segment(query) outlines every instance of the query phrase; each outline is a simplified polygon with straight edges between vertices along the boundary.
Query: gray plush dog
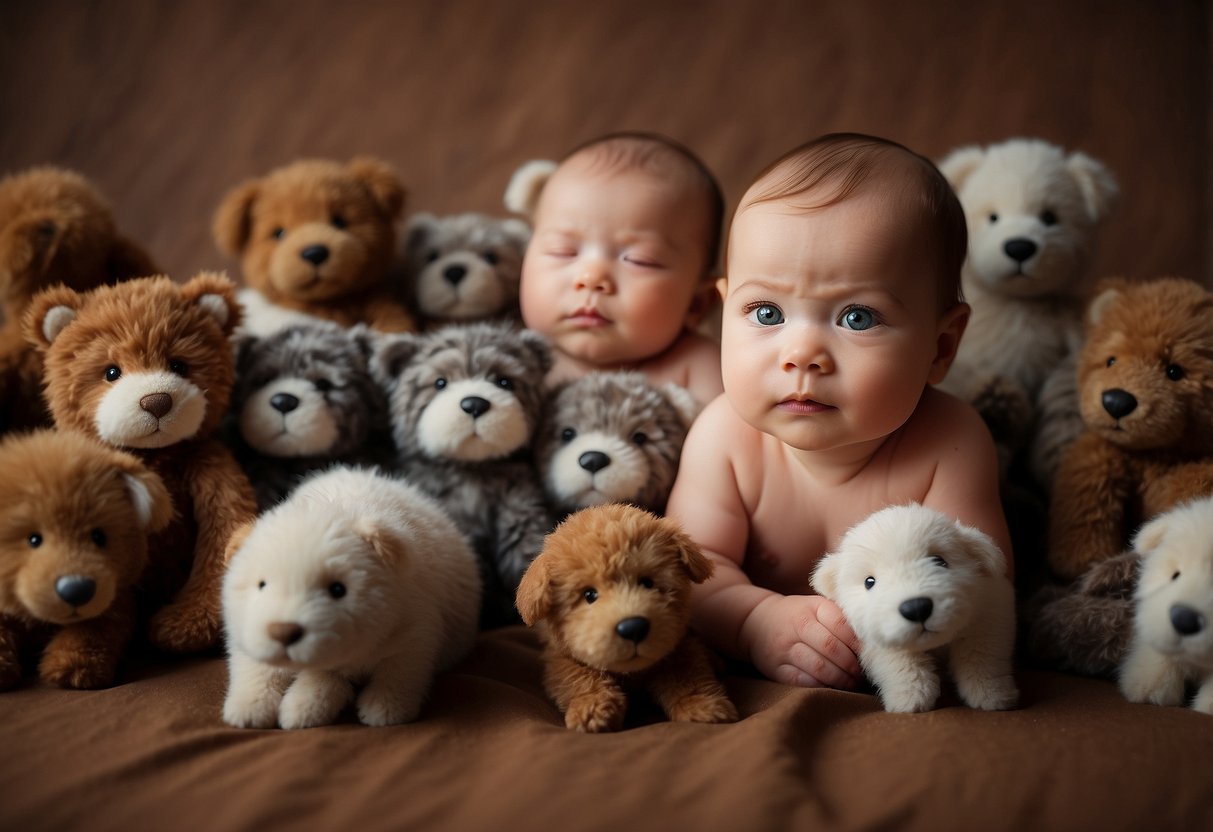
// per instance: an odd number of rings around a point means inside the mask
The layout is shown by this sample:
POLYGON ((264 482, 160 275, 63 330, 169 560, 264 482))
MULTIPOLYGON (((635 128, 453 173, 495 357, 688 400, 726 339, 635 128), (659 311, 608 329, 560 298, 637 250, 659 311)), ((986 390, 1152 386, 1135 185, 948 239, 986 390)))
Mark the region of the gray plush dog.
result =
POLYGON ((536 441, 536 458, 545 491, 553 507, 563 515, 600 503, 629 503, 662 514, 677 471, 682 445, 699 408, 689 392, 676 384, 650 385, 643 374, 635 372, 592 373, 559 386, 552 391, 547 414, 536 441))
POLYGON ((468 322, 500 317, 515 319, 519 317, 518 298, 522 261, 531 233, 528 225, 519 219, 499 219, 479 213, 465 213, 440 218, 428 213, 413 215, 408 224, 403 248, 408 271, 409 303, 427 320, 433 322, 468 322))
POLYGON ((287 327, 265 338, 247 337, 237 343, 237 378, 233 393, 228 434, 234 450, 256 490, 261 511, 284 499, 306 474, 337 463, 384 466, 394 455, 388 419, 386 393, 369 371, 374 335, 363 325, 347 330, 335 324, 321 322, 287 327))
POLYGON ((451 325, 423 335, 399 335, 383 337, 372 361, 373 371, 388 390, 391 421, 401 475, 437 499, 472 542, 481 559, 485 584, 485 604, 482 622, 487 626, 516 620, 512 599, 523 572, 542 548, 544 536, 554 525, 533 465, 530 444, 542 414, 545 398, 545 376, 551 365, 550 349, 543 336, 502 323, 482 323, 451 325))

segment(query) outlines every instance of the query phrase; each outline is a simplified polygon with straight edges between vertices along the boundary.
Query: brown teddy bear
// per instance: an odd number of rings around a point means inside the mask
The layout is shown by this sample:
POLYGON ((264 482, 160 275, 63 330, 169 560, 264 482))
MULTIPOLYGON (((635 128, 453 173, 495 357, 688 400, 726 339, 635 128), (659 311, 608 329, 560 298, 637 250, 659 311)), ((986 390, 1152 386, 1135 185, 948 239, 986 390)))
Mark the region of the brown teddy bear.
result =
POLYGON ((0 546, 0 691, 16 687, 22 676, 20 651, 32 642, 45 643, 37 673, 44 682, 70 688, 99 688, 111 684, 121 655, 135 628, 135 590, 148 558, 147 536, 168 524, 173 510, 162 480, 131 455, 107 447, 79 433, 41 430, 7 437, 0 444, 0 546))
POLYGON ((22 334, 22 316, 32 297, 43 288, 62 283, 80 292, 123 279, 157 273, 156 267, 144 250, 117 230, 109 205, 89 181, 76 172, 46 165, 0 178, 0 432, 51 423, 41 396, 42 367, 39 353, 27 344, 22 334))
POLYGON ((309 318, 324 318, 348 327, 362 322, 382 331, 415 331, 415 321, 388 284, 396 243, 395 224, 404 209, 405 189, 388 164, 370 157, 356 157, 347 164, 324 160, 300 160, 236 187, 225 196, 214 217, 213 232, 220 249, 241 259, 247 289, 239 296, 246 309, 244 328, 255 335, 267 335, 286 324, 307 322, 309 318))
POLYGON ((547 536, 542 553, 531 563, 517 590, 517 608, 528 626, 542 622, 545 645, 545 688, 565 716, 566 727, 586 732, 616 731, 623 726, 630 690, 646 689, 672 720, 715 723, 736 721, 738 713, 715 676, 706 647, 688 630, 690 586, 710 578, 713 566, 675 522, 625 504, 607 504, 584 509, 569 516, 547 536))
POLYGON ((1054 572, 1065 581, 1079 577, 1093 564, 1124 552, 1137 526, 1187 499, 1213 493, 1213 293, 1191 281, 1169 276, 1136 284, 1116 279, 1103 282, 1088 307, 1086 340, 1078 364, 1079 401, 1085 432, 1067 449, 1057 474, 1050 509, 1048 560, 1054 572))
POLYGON ((223 276, 205 272, 180 285, 165 276, 136 279, 82 293, 60 286, 36 295, 25 317, 27 338, 45 353, 45 395, 57 427, 89 433, 109 445, 132 452, 163 479, 179 515, 149 543, 156 570, 147 580, 156 598, 176 597, 150 621, 150 638, 158 648, 189 653, 217 646, 220 633, 220 589, 226 544, 234 529, 255 517, 253 489, 229 449, 214 435, 227 409, 234 379, 234 358, 229 336, 241 317, 233 284, 223 276))

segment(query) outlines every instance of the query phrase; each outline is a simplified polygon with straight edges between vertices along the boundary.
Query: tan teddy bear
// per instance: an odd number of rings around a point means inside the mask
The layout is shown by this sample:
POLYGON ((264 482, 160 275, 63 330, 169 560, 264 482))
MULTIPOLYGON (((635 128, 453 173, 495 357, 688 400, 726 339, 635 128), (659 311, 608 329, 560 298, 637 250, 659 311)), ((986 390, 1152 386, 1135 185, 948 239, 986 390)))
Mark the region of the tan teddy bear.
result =
POLYGON ((217 646, 220 633, 220 589, 226 544, 234 529, 255 517, 253 489, 229 449, 214 435, 227 409, 234 379, 234 357, 229 337, 240 316, 234 285, 223 276, 205 272, 180 285, 165 276, 142 278, 79 293, 62 286, 36 295, 25 317, 27 338, 45 353, 45 396, 57 426, 87 433, 107 444, 130 451, 163 479, 179 515, 148 544, 157 569, 147 580, 155 598, 175 599, 152 617, 150 637, 162 649, 188 653, 217 646))
POLYGON ((1121 553, 1140 524, 1189 499, 1213 493, 1213 293, 1191 281, 1169 276, 1136 284, 1121 280, 1105 281, 1087 309, 1087 341, 1080 355, 1077 373, 1080 409, 1086 430, 1067 450, 1058 471, 1051 500, 1048 558, 1053 571, 1064 580, 1079 577, 1093 564, 1121 553))
POLYGON ((382 331, 414 331, 414 318, 396 298, 388 282, 396 245, 395 224, 402 214, 406 191, 391 167, 376 158, 358 157, 346 164, 325 160, 300 160, 237 186, 224 197, 214 217, 213 232, 220 249, 241 261, 247 287, 239 296, 245 308, 244 328, 254 335, 268 335, 282 326, 323 317, 347 327, 362 322, 382 331))
POLYGON ((22 316, 32 297, 40 290, 61 283, 79 291, 133 277, 155 274, 157 268, 140 246, 118 232, 110 206, 92 184, 78 172, 45 165, 0 178, 0 432, 51 423, 41 396, 42 367, 39 353, 27 344, 22 333, 22 316))
POLYGON ((37 673, 42 681, 64 687, 93 688, 111 684, 121 655, 135 628, 137 587, 148 560, 148 535, 165 527, 173 510, 162 480, 130 454, 119 452, 79 433, 47 430, 10 435, 0 443, 0 557, 0 690, 12 688, 21 681, 20 649, 32 642, 46 642, 37 673))

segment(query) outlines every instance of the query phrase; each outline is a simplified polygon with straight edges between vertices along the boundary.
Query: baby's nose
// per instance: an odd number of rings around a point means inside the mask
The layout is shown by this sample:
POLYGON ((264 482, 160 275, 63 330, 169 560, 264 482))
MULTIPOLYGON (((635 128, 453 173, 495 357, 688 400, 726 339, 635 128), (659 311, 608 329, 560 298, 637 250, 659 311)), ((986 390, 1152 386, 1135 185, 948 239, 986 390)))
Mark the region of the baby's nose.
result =
POLYGON ((592 291, 608 291, 613 285, 609 266, 600 258, 594 258, 587 261, 580 269, 576 283, 577 289, 588 289, 592 291))

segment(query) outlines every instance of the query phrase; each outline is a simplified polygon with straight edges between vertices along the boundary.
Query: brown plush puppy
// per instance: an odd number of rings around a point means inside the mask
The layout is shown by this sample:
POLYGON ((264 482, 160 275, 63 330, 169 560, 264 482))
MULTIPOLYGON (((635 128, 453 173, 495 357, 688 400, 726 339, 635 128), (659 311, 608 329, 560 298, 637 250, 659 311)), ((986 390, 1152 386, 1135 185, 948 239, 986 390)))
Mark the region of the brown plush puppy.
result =
POLYGON ((134 280, 80 294, 61 286, 36 296, 25 316, 27 338, 45 352, 45 395, 57 426, 90 434, 105 443, 131 452, 163 479, 179 516, 149 542, 154 569, 147 578, 154 599, 173 600, 150 620, 150 640, 163 649, 187 653, 217 646, 220 634, 220 589, 226 544, 234 529, 255 517, 253 489, 228 448, 213 436, 228 406, 234 375, 234 359, 229 337, 240 316, 232 283, 220 274, 202 273, 180 286, 164 275, 134 280))
POLYGON ((713 672, 706 648, 688 629, 690 587, 709 578, 713 566, 676 523, 631 506, 614 504, 591 507, 571 515, 546 537, 544 549, 527 570, 517 592, 517 607, 527 625, 543 622, 546 690, 564 714, 567 727, 587 732, 615 731, 622 727, 630 689, 647 689, 671 720, 716 723, 735 721, 739 715, 713 672))
POLYGON ((1051 509, 1048 558, 1055 573, 1066 580, 1076 578, 1097 562, 1121 553, 1140 524, 1190 498, 1213 493, 1213 294, 1193 281, 1170 277, 1133 284, 1119 279, 1104 282, 1088 307, 1086 342, 1078 363, 1078 391, 1085 432, 1067 449, 1055 481, 1051 509))
POLYGON ((135 589, 147 562, 147 535, 165 527, 173 510, 162 480, 131 455, 108 448, 82 434, 41 430, 8 437, 0 443, 0 691, 16 686, 21 678, 20 650, 49 638, 41 657, 38 675, 43 681, 64 687, 90 688, 108 686, 135 625, 135 589))
POLYGON ((0 178, 0 432, 51 423, 41 396, 42 365, 39 354, 22 337, 22 317, 32 297, 42 289, 62 283, 80 292, 131 277, 155 274, 156 268, 140 246, 118 233, 109 204, 81 174, 45 165, 0 178))
POLYGON ((382 331, 414 331, 413 317, 394 297, 388 282, 396 241, 395 225, 404 208, 405 190, 390 166, 374 158, 358 157, 346 164, 323 160, 300 160, 236 187, 225 196, 214 217, 213 232, 220 249, 241 259, 245 283, 261 297, 249 299, 248 330, 267 335, 284 310, 332 320, 346 327, 362 322, 382 331))

